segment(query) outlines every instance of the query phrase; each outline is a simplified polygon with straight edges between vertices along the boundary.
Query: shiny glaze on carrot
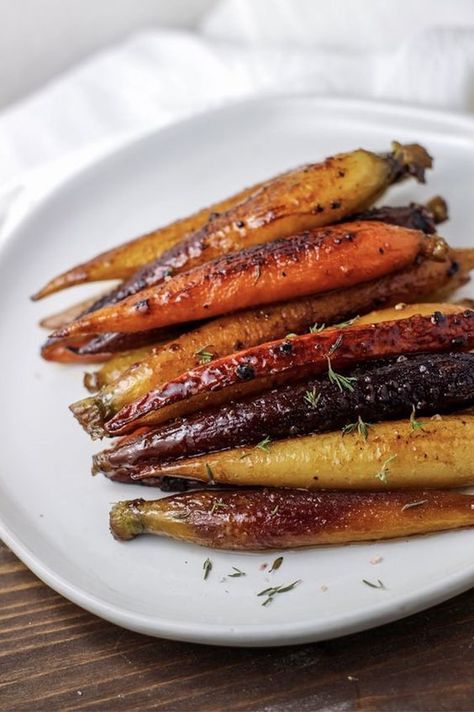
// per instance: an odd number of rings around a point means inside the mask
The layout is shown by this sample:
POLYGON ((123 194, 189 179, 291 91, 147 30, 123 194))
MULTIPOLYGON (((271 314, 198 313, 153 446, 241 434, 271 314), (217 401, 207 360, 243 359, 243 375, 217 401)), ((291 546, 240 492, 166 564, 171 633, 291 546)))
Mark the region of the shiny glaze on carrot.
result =
POLYGON ((162 463, 219 450, 284 438, 339 429, 361 418, 365 423, 409 417, 414 407, 418 416, 431 415, 474 405, 474 353, 450 353, 445 354, 423 354, 399 357, 382 363, 365 364, 345 374, 355 379, 352 390, 341 390, 324 377, 281 387, 255 397, 229 403, 223 406, 174 421, 95 455, 93 473, 137 475, 143 469, 162 463))
POLYGON ((222 549, 263 550, 346 543, 367 540, 378 540, 474 525, 474 496, 450 492, 430 490, 375 492, 314 492, 286 489, 250 489, 217 491, 210 490, 179 494, 153 501, 138 499, 116 504, 109 515, 112 534, 119 540, 128 540, 145 533, 169 536, 189 542, 222 549))
POLYGON ((351 213, 368 207, 382 194, 390 183, 399 181, 411 175, 424 182, 424 171, 432 165, 431 158, 421 146, 393 144, 391 154, 378 155, 361 149, 329 158, 322 163, 308 164, 282 174, 261 184, 239 200, 231 199, 226 209, 212 209, 207 222, 164 252, 160 251, 155 259, 141 268, 107 297, 98 301, 90 310, 94 310, 119 301, 147 287, 159 284, 171 271, 175 274, 189 269, 227 253, 313 228, 335 223, 351 213))
MULTIPOLYGON (((68 270, 53 278, 31 298, 37 300, 64 289, 87 282, 115 279, 126 279, 130 277, 143 265, 158 258, 161 254, 185 238, 189 234, 199 229, 209 221, 213 220, 216 214, 228 210, 247 198, 262 187, 263 183, 259 183, 243 190, 232 196, 200 210, 186 218, 178 220, 170 224, 147 233, 99 254, 95 257, 68 270)), ((95 298, 93 303, 99 301, 95 298)))
POLYGON ((419 232, 376 222, 353 222, 349 227, 345 224, 314 230, 222 257, 175 277, 157 287, 144 290, 137 295, 83 317, 53 334, 53 339, 66 339, 80 335, 111 331, 140 331, 203 319, 246 308, 352 286, 404 269, 414 264, 417 259, 445 257, 448 249, 442 239, 419 232))
MULTIPOLYGON (((421 230, 427 234, 433 234, 436 230, 436 225, 447 219, 447 205, 443 198, 437 196, 425 205, 414 203, 404 206, 391 207, 385 206, 373 208, 353 216, 349 217, 343 221, 367 220, 380 221, 411 229, 421 230)), ((96 336, 77 349, 76 353, 87 355, 95 353, 114 352, 122 350, 120 333, 114 334, 107 333, 96 336)), ((118 301, 128 295, 120 288, 109 295, 110 299, 91 300, 82 311, 75 312, 75 317, 79 317, 84 313, 97 310, 108 304, 118 301)), ((70 319, 61 323, 51 323, 51 329, 58 329, 73 319, 70 319)), ((274 334, 275 338, 280 335, 274 334)))
POLYGON ((456 350, 467 350, 474 347, 474 311, 467 309, 463 313, 449 314, 434 313, 430 316, 417 316, 369 325, 353 325, 341 331, 335 329, 271 342, 232 355, 191 370, 125 407, 106 423, 106 429, 111 435, 126 432, 140 424, 160 421, 160 410, 164 420, 174 416, 172 406, 185 401, 185 407, 180 414, 190 413, 205 405, 209 407, 247 394, 267 390, 275 385, 296 380, 328 370, 328 356, 334 369, 347 369, 358 362, 402 354, 456 350))

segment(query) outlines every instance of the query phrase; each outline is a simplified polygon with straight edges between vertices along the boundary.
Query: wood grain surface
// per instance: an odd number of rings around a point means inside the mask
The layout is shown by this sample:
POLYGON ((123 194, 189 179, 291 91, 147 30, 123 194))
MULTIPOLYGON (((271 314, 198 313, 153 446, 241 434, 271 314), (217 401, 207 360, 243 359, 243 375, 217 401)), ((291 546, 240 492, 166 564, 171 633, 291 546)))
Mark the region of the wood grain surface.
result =
POLYGON ((264 712, 302 712, 317 710, 474 710, 474 590, 426 612, 374 630, 328 642, 275 649, 231 649, 170 642, 128 632, 92 616, 52 591, 27 570, 6 547, 0 544, 0 711, 111 710, 163 710, 167 711, 234 710, 256 710, 264 712))

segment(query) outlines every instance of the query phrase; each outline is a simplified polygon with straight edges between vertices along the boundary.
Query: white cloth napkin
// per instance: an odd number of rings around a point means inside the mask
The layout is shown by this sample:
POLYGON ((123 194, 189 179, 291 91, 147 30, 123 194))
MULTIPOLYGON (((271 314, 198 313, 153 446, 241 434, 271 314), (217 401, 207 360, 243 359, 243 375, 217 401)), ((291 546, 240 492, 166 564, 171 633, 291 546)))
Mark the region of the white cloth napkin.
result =
POLYGON ((184 115, 245 96, 298 92, 391 100, 474 112, 474 0, 323 0, 223 0, 209 13, 196 33, 162 29, 139 34, 120 45, 100 53, 54 81, 39 92, 0 114, 0 181, 5 196, 25 173, 80 149, 87 149, 153 126, 164 125, 184 115))

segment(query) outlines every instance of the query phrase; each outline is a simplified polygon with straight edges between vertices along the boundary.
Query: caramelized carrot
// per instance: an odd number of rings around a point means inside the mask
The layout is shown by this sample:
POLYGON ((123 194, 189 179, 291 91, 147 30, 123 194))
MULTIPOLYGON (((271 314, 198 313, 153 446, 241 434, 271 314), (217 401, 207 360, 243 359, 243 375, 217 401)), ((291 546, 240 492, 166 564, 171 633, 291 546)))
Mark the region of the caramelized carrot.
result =
POLYGON ((208 490, 174 495, 154 501, 140 499, 117 503, 110 512, 110 527, 115 539, 128 540, 142 534, 163 535, 206 546, 223 549, 264 550, 347 543, 359 541, 387 539, 469 526, 474 524, 474 496, 452 492, 416 490, 409 492, 396 491, 384 492, 312 492, 297 490, 246 489, 226 491, 208 490))
POLYGON ((250 307, 353 286, 411 266, 418 259, 438 257, 444 258, 447 251, 446 244, 438 237, 430 237, 421 232, 375 222, 355 222, 312 231, 229 255, 172 278, 167 282, 154 288, 146 289, 120 303, 89 314, 54 333, 52 339, 69 339, 80 335, 114 331, 135 332, 203 319, 250 307))
POLYGON ((286 385, 247 399, 231 402, 218 408, 203 411, 170 422, 94 455, 93 473, 139 475, 141 471, 163 463, 172 463, 179 459, 242 446, 275 441, 281 439, 341 429, 353 430, 362 429, 367 437, 370 429, 364 424, 409 417, 415 404, 417 417, 442 413, 474 405, 474 353, 442 353, 395 357, 381 363, 360 365, 347 373, 352 389, 339 389, 338 384, 330 381, 324 376, 286 385))
POLYGON ((270 342, 220 359, 190 371, 154 390, 119 411, 105 426, 108 433, 114 435, 129 431, 137 426, 158 423, 207 407, 216 406, 235 398, 240 398, 251 393, 261 392, 282 383, 293 381, 333 369, 347 369, 358 362, 401 354, 471 349, 474 345, 474 311, 467 309, 461 313, 447 314, 437 310, 429 316, 416 315, 376 324, 355 324, 344 329, 330 329, 317 333, 270 342))
POLYGON ((145 286, 159 283, 171 271, 183 271, 228 252, 293 234, 299 231, 336 222, 349 214, 368 207, 381 195, 390 184, 411 175, 423 182, 425 169, 431 167, 432 161, 425 149, 417 145, 401 145, 395 142, 390 154, 378 155, 361 149, 329 158, 325 162, 303 166, 248 189, 230 199, 176 223, 105 253, 55 278, 33 297, 37 299, 67 286, 97 279, 123 278, 129 275, 131 266, 144 265, 154 258, 159 258, 135 274, 111 296, 114 302, 140 290, 145 286))

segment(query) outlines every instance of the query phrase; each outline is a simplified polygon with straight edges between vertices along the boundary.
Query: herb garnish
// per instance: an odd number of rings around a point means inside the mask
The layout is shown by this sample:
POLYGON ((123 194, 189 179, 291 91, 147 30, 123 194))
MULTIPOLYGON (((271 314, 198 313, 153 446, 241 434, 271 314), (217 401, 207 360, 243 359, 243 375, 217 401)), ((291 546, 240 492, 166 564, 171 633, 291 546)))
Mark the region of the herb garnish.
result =
POLYGON ((305 392, 304 399, 311 407, 315 408, 320 400, 321 394, 316 392, 316 387, 313 387, 312 390, 309 390, 305 392))
POLYGON ((271 442, 271 438, 266 436, 263 440, 258 443, 255 447, 258 448, 267 453, 269 452, 269 447, 271 442))
POLYGON ((203 348, 197 351, 196 351, 194 355, 198 358, 201 364, 206 364, 210 362, 214 358, 214 354, 206 350, 206 347, 203 347, 203 348))
POLYGON ((246 576, 246 573, 234 566, 232 566, 232 568, 234 571, 233 573, 229 574, 228 573, 228 577, 237 577, 246 576))
POLYGON ((203 577, 205 581, 208 578, 209 574, 212 569, 212 561, 208 558, 204 561, 203 568, 204 573, 203 577))
POLYGON ((215 484, 214 474, 212 470, 210 465, 207 462, 205 465, 206 471, 208 478, 210 484, 215 484))
POLYGON ((387 477, 389 473, 389 469, 388 465, 396 459, 397 455, 396 454, 391 456, 384 461, 380 470, 376 475, 376 478, 383 482, 383 483, 387 483, 387 477))
POLYGON ((353 383, 357 381, 357 377, 347 377, 337 373, 333 369, 331 363, 330 357, 328 355, 327 359, 328 365, 328 377, 330 382, 338 387, 341 392, 345 389, 353 393, 354 389, 353 383))
POLYGON ((423 505, 428 502, 428 499, 423 499, 425 500, 421 500, 407 503, 401 509, 402 512, 412 508, 418 507, 423 505))
POLYGON ((318 324, 317 321, 314 325, 309 328, 309 332, 312 334, 320 333, 326 329, 326 323, 318 324))
POLYGON ((417 429, 423 430, 425 423, 424 423, 420 421, 416 420, 416 410, 414 404, 412 407, 412 411, 410 417, 410 424, 413 431, 419 430, 417 429))
POLYGON ((292 590, 301 583, 301 580, 296 580, 291 583, 286 585, 282 585, 274 587, 270 587, 258 593, 257 596, 267 596, 267 598, 263 601, 262 606, 266 606, 271 603, 275 595, 287 592, 292 590))
POLYGON ((357 430, 358 434, 366 440, 368 439, 368 428, 373 424, 364 422, 359 415, 357 421, 343 426, 342 431, 343 436, 351 433, 357 430))
POLYGON ((380 579, 377 579, 378 584, 375 584, 365 579, 362 579, 362 582, 368 586, 372 588, 383 590, 386 590, 386 587, 380 579))
POLYGON ((218 509, 222 509, 227 507, 227 506, 222 499, 221 497, 219 500, 214 501, 211 509, 209 513, 212 514, 218 509))
POLYGON ((180 520, 184 520, 190 517, 191 512, 189 511, 184 511, 184 510, 180 512, 177 512, 172 515, 173 519, 180 520))
POLYGON ((351 319, 348 320, 334 325, 332 328, 340 328, 340 329, 348 327, 353 325, 356 321, 360 319, 360 318, 359 314, 351 319))
POLYGON ((284 558, 285 557, 281 556, 279 557, 273 561, 271 568, 269 569, 269 573, 273 572, 279 569, 280 568, 284 558))
POLYGON ((328 357, 334 354, 334 353, 340 346, 343 340, 343 336, 339 335, 334 343, 333 343, 328 352, 328 357))

